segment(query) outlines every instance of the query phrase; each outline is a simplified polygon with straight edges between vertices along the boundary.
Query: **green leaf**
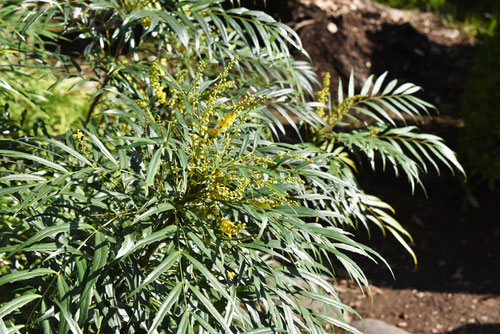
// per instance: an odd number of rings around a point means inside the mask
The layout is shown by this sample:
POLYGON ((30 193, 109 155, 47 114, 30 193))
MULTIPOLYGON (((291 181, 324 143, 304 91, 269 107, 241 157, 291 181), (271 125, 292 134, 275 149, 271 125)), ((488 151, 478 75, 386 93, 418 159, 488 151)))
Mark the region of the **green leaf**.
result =
POLYGON ((11 174, 13 175, 3 176, 5 177, 0 177, 0 182, 3 181, 33 181, 46 182, 48 181, 44 178, 40 176, 31 174, 11 174))
POLYGON ((190 284, 187 284, 188 287, 194 294, 202 304, 210 313, 217 321, 219 324, 228 334, 233 332, 231 330, 225 322, 223 317, 222 316, 215 308, 212 303, 199 289, 199 288, 190 284))
POLYGON ((370 75, 366 81, 365 82, 361 90, 360 95, 367 95, 371 87, 372 82, 374 77, 374 75, 370 75))
POLYGON ((373 96, 377 95, 388 73, 387 71, 378 77, 374 84, 371 94, 373 96))
POLYGON ((50 9, 50 7, 46 7, 42 9, 40 9, 29 16, 20 32, 21 35, 25 35, 27 30, 29 30, 34 23, 43 15, 50 9))
POLYGON ((117 253, 115 258, 113 262, 119 261, 121 259, 125 258, 131 254, 138 249, 140 249, 150 244, 155 242, 164 240, 168 236, 174 233, 177 229, 177 225, 171 225, 144 238, 140 240, 134 244, 129 243, 122 245, 122 246, 117 253))
POLYGON ((189 47, 189 35, 186 28, 177 21, 172 14, 165 11, 161 11, 157 13, 170 27, 175 33, 176 36, 179 40, 186 48, 189 47))
POLYGON ((227 292, 227 287, 224 287, 212 273, 207 269, 205 265, 204 265, 194 258, 186 253, 183 253, 183 256, 187 258, 204 276, 208 281, 212 284, 216 291, 223 295, 230 303, 231 299, 231 298, 227 292))
POLYGON ((382 93, 382 95, 386 95, 390 93, 394 88, 397 84, 398 80, 396 79, 395 79, 390 82, 389 83, 386 87, 382 93))
POLYGON ((46 227, 38 232, 33 236, 19 246, 7 256, 8 258, 25 247, 44 239, 45 238, 50 237, 63 232, 68 232, 73 229, 82 230, 93 230, 92 226, 88 224, 82 224, 65 223, 57 225, 46 227))
POLYGON ((403 238, 395 229, 390 226, 385 226, 385 228, 391 232, 391 233, 398 241, 407 251, 412 257, 416 266, 418 262, 416 255, 409 245, 408 244, 403 238))
POLYGON ((243 334, 273 334, 277 332, 287 332, 285 331, 276 331, 275 329, 271 328, 262 328, 258 329, 251 329, 253 330, 243 332, 243 334))
POLYGON ((172 210, 176 209, 175 208, 171 203, 165 202, 166 203, 161 203, 143 213, 136 217, 136 218, 133 223, 135 224, 136 223, 154 214, 156 214, 172 210))
POLYGON ((173 305, 173 304, 177 302, 181 292, 184 285, 182 284, 177 284, 166 297, 156 315, 151 326, 148 331, 148 334, 152 334, 161 323, 168 312, 173 305))
POLYGON ((358 330, 350 325, 349 325, 344 321, 328 316, 320 314, 315 313, 315 316, 326 321, 327 322, 335 326, 343 329, 351 333, 356 334, 364 334, 358 330))
POLYGON ((59 141, 52 139, 48 138, 44 138, 42 139, 62 149, 78 160, 89 166, 92 166, 92 164, 89 160, 79 153, 72 148, 59 141))
POLYGON ((188 328, 189 323, 188 318, 190 314, 188 311, 184 311, 178 326, 176 334, 184 334, 188 332, 187 330, 188 328))
POLYGON ((54 270, 45 268, 37 268, 39 269, 29 270, 25 270, 15 271, 9 274, 5 275, 0 278, 0 286, 1 286, 7 283, 18 282, 16 281, 24 280, 40 276, 48 275, 57 273, 54 270))
POLYGON ((352 69, 350 76, 348 86, 348 97, 353 97, 355 93, 355 85, 354 72, 352 69))
POLYGON ((83 334, 83 332, 78 325, 78 324, 73 318, 67 309, 59 301, 55 300, 54 301, 58 306, 64 319, 65 319, 69 327, 73 334, 83 334))
POLYGON ((160 164, 161 160, 161 156, 163 152, 163 148, 159 148, 154 154, 153 157, 152 157, 147 169, 146 182, 146 187, 150 187, 154 182, 154 178, 156 174, 158 167, 160 164))
POLYGON ((69 315, 70 311, 70 299, 71 297, 69 293, 69 286, 64 278, 62 272, 57 277, 57 288, 59 296, 61 302, 55 301, 61 310, 61 312, 65 311, 68 316, 64 316, 60 318, 58 333, 63 333, 63 334, 67 333, 70 329, 71 325, 67 319, 68 317, 72 320, 69 315))
MULTIPOLYGON (((192 314, 192 315, 201 325, 204 328, 211 334, 218 334, 221 332, 214 329, 210 324, 210 323, 199 315, 195 313, 192 314)), ((232 333, 231 331, 230 333, 232 333)))
POLYGON ((94 134, 84 129, 82 130, 90 137, 93 142, 99 149, 99 150, 110 161, 117 167, 119 167, 118 163, 111 153, 106 147, 102 141, 97 138, 94 134))
POLYGON ((14 311, 22 307, 30 302, 43 296, 36 294, 27 294, 22 296, 21 296, 3 304, 0 308, 0 319, 14 311))
POLYGON ((9 157, 25 159, 34 161, 51 168, 64 172, 64 173, 68 173, 68 170, 67 170, 63 167, 57 164, 43 158, 25 153, 21 152, 5 150, 0 150, 0 155, 3 155, 9 157))
POLYGON ((138 292, 153 281, 154 281, 170 268, 176 263, 180 256, 180 252, 174 251, 168 256, 158 265, 155 268, 144 280, 139 286, 126 297, 127 299, 133 296, 138 292))
POLYGON ((14 193, 21 193, 25 190, 27 190, 35 186, 35 184, 27 184, 29 185, 16 186, 12 187, 8 187, 1 189, 0 190, 0 196, 2 196, 14 193))
POLYGON ((95 240, 94 245, 94 254, 93 258, 92 265, 88 274, 86 283, 80 297, 79 310, 80 310, 79 319, 79 323, 83 323, 87 320, 88 316, 88 312, 92 299, 92 290, 95 284, 99 278, 99 271, 106 265, 109 254, 109 248, 106 240, 103 233, 99 231, 97 231, 94 236, 95 240))

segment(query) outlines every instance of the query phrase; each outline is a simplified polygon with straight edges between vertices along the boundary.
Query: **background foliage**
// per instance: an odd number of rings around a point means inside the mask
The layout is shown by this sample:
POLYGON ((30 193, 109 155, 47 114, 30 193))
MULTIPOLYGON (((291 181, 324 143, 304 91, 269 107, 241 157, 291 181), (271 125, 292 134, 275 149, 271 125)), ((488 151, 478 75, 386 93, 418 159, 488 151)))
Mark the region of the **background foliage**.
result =
POLYGON ((500 155, 498 149, 500 141, 500 93, 497 88, 500 83, 500 75, 491 69, 500 68, 500 60, 497 55, 500 50, 500 32, 498 27, 494 35, 484 37, 483 46, 477 51, 464 92, 462 99, 462 114, 465 124, 464 134, 460 143, 460 153, 468 163, 472 172, 488 182, 493 188, 500 179, 500 155))
POLYGON ((473 35, 478 40, 476 53, 475 53, 461 100, 461 116, 465 123, 464 132, 459 141, 459 152, 465 164, 479 179, 487 181, 493 188, 500 178, 500 162, 496 149, 500 141, 498 124, 497 120, 500 110, 498 103, 500 99, 497 87, 500 77, 497 70, 491 70, 499 68, 498 51, 500 40, 498 21, 500 17, 500 2, 492 0, 470 1, 433 1, 381 0, 380 3, 405 8, 419 8, 431 10, 441 15, 452 24, 457 24, 473 35))

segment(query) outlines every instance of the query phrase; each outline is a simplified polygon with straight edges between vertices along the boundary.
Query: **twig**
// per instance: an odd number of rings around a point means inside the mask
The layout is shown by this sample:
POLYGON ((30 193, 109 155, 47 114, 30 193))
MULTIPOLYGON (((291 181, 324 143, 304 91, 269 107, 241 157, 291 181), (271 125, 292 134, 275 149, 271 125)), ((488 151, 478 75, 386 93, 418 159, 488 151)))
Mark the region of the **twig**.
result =
MULTIPOLYGON (((90 121, 93 113, 96 107, 96 106, 104 94, 104 92, 100 92, 94 99, 91 104, 88 111, 86 119, 84 123, 84 128, 87 128, 90 121)), ((101 86, 101 89, 105 87, 108 83, 110 79, 110 78, 109 74, 104 80, 101 86)))

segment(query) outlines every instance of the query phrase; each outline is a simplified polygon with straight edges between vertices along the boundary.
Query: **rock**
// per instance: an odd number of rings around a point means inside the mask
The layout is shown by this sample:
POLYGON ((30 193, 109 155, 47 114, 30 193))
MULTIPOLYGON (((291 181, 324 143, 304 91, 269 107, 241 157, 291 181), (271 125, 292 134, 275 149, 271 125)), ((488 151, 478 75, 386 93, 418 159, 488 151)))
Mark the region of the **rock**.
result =
POLYGON ((338 30, 337 24, 336 26, 335 23, 331 22, 329 22, 327 26, 328 31, 333 34, 335 34, 338 30))
POLYGON ((364 319, 365 332, 363 332, 363 323, 359 320, 353 322, 352 325, 353 327, 366 334, 411 334, 404 330, 390 324, 388 324, 383 321, 375 319, 364 319))

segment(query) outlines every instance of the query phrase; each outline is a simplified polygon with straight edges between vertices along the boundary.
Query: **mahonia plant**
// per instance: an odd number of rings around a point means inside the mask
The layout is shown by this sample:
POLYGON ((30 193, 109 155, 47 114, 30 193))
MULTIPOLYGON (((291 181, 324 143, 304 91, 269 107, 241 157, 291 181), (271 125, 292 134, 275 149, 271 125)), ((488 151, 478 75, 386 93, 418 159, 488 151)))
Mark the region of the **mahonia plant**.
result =
MULTIPOLYGON (((8 75, 0 77, 0 93, 21 116, 9 115, 9 105, 0 119, 0 273, 0 332, 87 333, 112 332, 135 333, 326 333, 338 327, 353 333, 360 333, 346 322, 346 312, 360 316, 342 301, 335 288, 335 270, 341 265, 362 288, 369 282, 351 255, 362 256, 385 263, 376 252, 352 239, 351 232, 361 223, 368 228, 373 224, 391 232, 411 254, 409 233, 392 217, 392 207, 375 197, 365 193, 356 180, 357 166, 366 158, 374 169, 378 161, 406 174, 411 184, 418 184, 429 163, 438 168, 437 161, 461 171, 454 155, 438 137, 418 133, 413 126, 399 127, 395 120, 416 117, 433 107, 413 95, 421 88, 392 81, 382 88, 385 77, 370 78, 356 95, 353 75, 349 81, 347 98, 340 84, 337 103, 331 102, 328 76, 313 103, 316 78, 310 63, 291 58, 289 45, 303 52, 297 33, 264 13, 243 8, 224 9, 221 1, 103 1, 98 2, 28 1, 9 2, 0 8, 0 19, 10 27, 0 31, 0 58, 8 75), (69 79, 72 87, 85 87, 86 118, 61 135, 41 127, 43 135, 24 126, 23 106, 36 106, 40 96, 50 96, 51 90, 69 79), (28 75, 50 81, 49 87, 39 86, 40 94, 24 87, 20 78, 28 75), (300 140, 293 144, 279 140, 286 129, 278 116, 287 121, 300 140), (68 53, 66 40, 80 47, 68 53)), ((68 98, 65 111, 73 116, 76 102, 68 98)))
MULTIPOLYGON (((345 312, 357 313, 341 302, 332 282, 325 275, 334 276, 323 259, 325 255, 336 258, 348 268, 353 264, 344 249, 379 258, 376 253, 349 238, 348 233, 336 227, 339 214, 333 211, 309 208, 301 204, 305 198, 310 203, 329 199, 318 195, 313 186, 329 187, 330 177, 324 171, 328 166, 325 157, 288 144, 270 142, 263 137, 262 125, 251 123, 266 97, 238 96, 230 94, 235 84, 227 80, 228 72, 238 58, 233 58, 220 73, 216 81, 203 79, 203 61, 191 83, 185 84, 186 75, 172 76, 155 62, 144 73, 142 81, 150 82, 140 96, 121 96, 115 101, 131 112, 122 115, 113 132, 100 133, 98 128, 80 129, 62 141, 46 138, 25 138, 17 144, 29 147, 30 154, 12 150, 1 150, 2 156, 17 160, 23 173, 13 170, 0 180, 11 185, 1 192, 9 198, 8 209, 17 216, 27 218, 23 224, 15 220, 4 237, 13 241, 1 250, 8 265, 20 266, 0 278, 0 285, 17 286, 9 302, 0 308, 4 326, 51 332, 133 331, 143 328, 148 332, 183 333, 193 332, 260 333, 286 329, 292 331, 308 330, 321 332, 329 325, 356 331, 342 320, 345 312), (316 313, 309 307, 314 300, 324 303, 324 314, 316 313), (27 286, 27 279, 34 290, 17 297, 14 293, 27 286), (28 260, 19 262, 13 256, 22 253, 28 260), (10 314, 23 306, 31 312, 10 314), (164 96, 166 86, 172 94, 164 96)), ((362 272, 354 270, 354 278, 367 282, 362 272)))

